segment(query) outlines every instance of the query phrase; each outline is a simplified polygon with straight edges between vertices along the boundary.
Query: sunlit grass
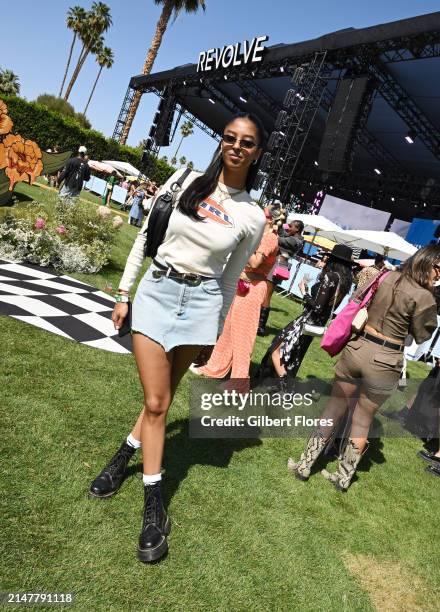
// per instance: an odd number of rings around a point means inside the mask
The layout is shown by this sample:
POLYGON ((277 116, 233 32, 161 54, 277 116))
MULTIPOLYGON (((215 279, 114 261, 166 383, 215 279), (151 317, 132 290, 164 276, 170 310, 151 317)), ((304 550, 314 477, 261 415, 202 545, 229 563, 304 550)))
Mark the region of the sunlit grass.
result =
MULTIPOLYGON (((88 500, 85 493, 91 480, 126 435, 141 406, 142 397, 133 356, 113 354, 83 346, 6 317, 1 317, 0 338, 3 360, 0 368, 2 437, 1 506, 3 520, 1 590, 76 592, 75 610, 190 610, 199 611, 310 610, 373 610, 375 602, 389 599, 406 611, 405 592, 411 591, 410 609, 437 610, 440 591, 438 540, 440 480, 426 474, 421 461, 415 455, 421 444, 413 438, 383 438, 361 462, 358 477, 346 495, 339 494, 317 473, 306 484, 293 479, 285 468, 288 455, 299 456, 305 441, 298 439, 230 440, 196 440, 188 438, 188 373, 180 387, 170 412, 165 459, 164 491, 173 522, 169 555, 160 565, 144 566, 134 558, 142 507, 142 484, 135 471, 115 498, 106 502, 88 500), (356 569, 356 559, 363 561, 362 569, 374 568, 375 575, 362 579, 356 569), (394 568, 389 580, 377 574, 394 568)), ((97 276, 77 276, 101 288, 110 280, 116 287, 135 229, 125 225, 118 236, 110 265, 97 276)), ((259 362, 275 332, 298 314, 300 306, 274 295, 268 337, 257 339, 253 361, 259 362)), ((314 341, 299 376, 332 379, 333 362, 314 341)), ((21 187, 30 197, 45 197, 41 188, 21 187)), ((425 376, 425 366, 411 363, 411 376, 425 376)), ((391 399, 396 407, 403 403, 403 393, 391 399)))

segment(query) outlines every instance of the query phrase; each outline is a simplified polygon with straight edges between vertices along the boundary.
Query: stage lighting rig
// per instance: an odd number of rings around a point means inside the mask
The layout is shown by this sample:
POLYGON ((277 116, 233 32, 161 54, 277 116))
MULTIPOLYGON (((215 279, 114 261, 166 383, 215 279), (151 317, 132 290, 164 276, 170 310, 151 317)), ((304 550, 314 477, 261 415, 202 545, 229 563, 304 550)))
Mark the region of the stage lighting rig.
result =
POLYGON ((268 142, 267 147, 270 151, 277 147, 278 147, 282 140, 285 135, 283 132, 277 131, 273 131, 270 136, 268 142))
POLYGON ((269 152, 265 152, 262 158, 261 165, 260 163, 260 168, 261 172, 267 172, 270 166, 271 160, 272 160, 272 156, 269 152))
POLYGON ((287 108, 290 108, 295 102, 295 97, 297 97, 297 91, 294 89, 289 89, 286 93, 283 102, 283 106, 287 108))
POLYGON ((416 137, 416 135, 414 131, 409 131, 405 137, 405 141, 406 140, 408 144, 414 144, 416 137))
POLYGON ((291 83, 294 85, 300 85, 304 77, 305 73, 306 72, 304 67, 302 66, 298 66, 295 70, 291 79, 291 83))
POLYGON ((278 113, 275 123, 275 129, 278 130, 283 129, 287 123, 289 117, 287 111, 283 110, 278 113))

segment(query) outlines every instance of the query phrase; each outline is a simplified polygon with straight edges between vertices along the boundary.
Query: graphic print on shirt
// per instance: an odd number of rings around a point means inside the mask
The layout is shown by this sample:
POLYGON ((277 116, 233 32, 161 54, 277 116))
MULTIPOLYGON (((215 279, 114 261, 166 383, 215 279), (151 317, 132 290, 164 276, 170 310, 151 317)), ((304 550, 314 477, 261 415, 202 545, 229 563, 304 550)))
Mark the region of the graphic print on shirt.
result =
POLYGON ((234 220, 232 217, 218 201, 211 195, 204 200, 198 207, 198 212, 200 216, 210 219, 223 226, 230 227, 235 227, 234 220))

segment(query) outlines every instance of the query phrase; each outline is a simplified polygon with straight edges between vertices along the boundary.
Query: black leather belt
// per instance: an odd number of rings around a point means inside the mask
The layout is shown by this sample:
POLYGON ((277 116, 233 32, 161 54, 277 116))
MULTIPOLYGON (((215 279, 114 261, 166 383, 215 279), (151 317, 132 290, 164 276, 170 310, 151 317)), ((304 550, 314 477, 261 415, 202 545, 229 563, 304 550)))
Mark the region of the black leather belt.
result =
POLYGON ((153 259, 153 264, 160 270, 153 270, 153 277, 158 278, 162 276, 171 278, 183 281, 191 285, 195 286, 199 285, 203 281, 212 279, 212 277, 203 276, 195 273, 181 273, 176 270, 171 266, 162 264, 155 259, 153 259))
POLYGON ((366 338, 367 340, 388 348, 399 351, 403 351, 405 347, 405 345, 403 344, 399 344, 384 340, 378 337, 373 335, 366 332, 362 332, 361 336, 366 338))

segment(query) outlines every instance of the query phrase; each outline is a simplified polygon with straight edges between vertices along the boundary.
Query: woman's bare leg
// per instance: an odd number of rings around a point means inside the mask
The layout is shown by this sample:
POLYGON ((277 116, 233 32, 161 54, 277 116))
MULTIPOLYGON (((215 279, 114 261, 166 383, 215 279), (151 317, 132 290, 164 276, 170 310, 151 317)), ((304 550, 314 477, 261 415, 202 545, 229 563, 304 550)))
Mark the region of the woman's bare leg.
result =
POLYGON ((140 441, 141 437, 141 433, 142 423, 144 417, 145 411, 143 407, 134 426, 131 432, 131 434, 135 439, 140 441))
POLYGON ((279 377, 281 377, 285 375, 286 374, 286 370, 284 366, 281 362, 280 353, 280 345, 278 345, 278 347, 273 351, 271 356, 273 365, 276 372, 279 377))
MULTIPOLYGON (((162 462, 165 434, 166 417, 175 391, 180 380, 200 350, 200 346, 176 347, 172 352, 166 353, 162 346, 147 337, 140 334, 133 334, 133 346, 140 378, 144 392, 144 403, 143 416, 140 431, 143 453, 144 474, 156 474, 160 473, 162 462)), ((141 418, 141 414, 136 425, 138 425, 141 418)))
MULTIPOLYGON (((173 352, 173 362, 171 374, 171 402, 180 381, 200 351, 201 346, 189 346, 176 347, 173 352)), ((141 431, 145 410, 143 407, 134 426, 130 434, 137 440, 141 440, 141 431)))
POLYGON ((163 347, 149 338, 141 334, 133 334, 133 347, 140 379, 144 393, 144 414, 140 430, 140 437, 143 449, 144 474, 158 474, 161 468, 165 431, 166 416, 171 400, 171 373, 173 357, 173 352, 166 353, 163 347))
MULTIPOLYGON (((357 385, 336 380, 334 383, 331 394, 321 418, 331 420, 331 424, 325 427, 321 426, 311 434, 305 449, 297 462, 289 457, 288 464, 288 469, 294 473, 296 477, 302 480, 307 480, 311 473, 311 469, 321 454, 338 421, 344 415, 350 399, 356 390, 357 385)), ((333 478, 330 474, 328 478, 333 478)))
POLYGON ((173 398, 177 388, 181 380, 200 352, 202 348, 201 346, 186 345, 184 346, 176 347, 174 350, 173 364, 171 376, 171 393, 173 398))
POLYGON ((271 281, 266 281, 267 288, 266 295, 264 302, 262 303, 262 307, 267 308, 271 307, 270 306, 271 299, 274 289, 274 285, 271 281))
POLYGON ((326 426, 321 426, 320 431, 326 441, 330 437, 336 424, 342 417, 345 413, 348 407, 351 398, 355 395, 357 388, 357 384, 339 380, 335 380, 332 389, 330 397, 321 416, 321 419, 329 420, 333 424, 326 426))
POLYGON ((362 454, 367 442, 369 430, 375 414, 386 398, 378 396, 373 399, 362 393, 361 394, 354 410, 350 434, 350 438, 362 454))

